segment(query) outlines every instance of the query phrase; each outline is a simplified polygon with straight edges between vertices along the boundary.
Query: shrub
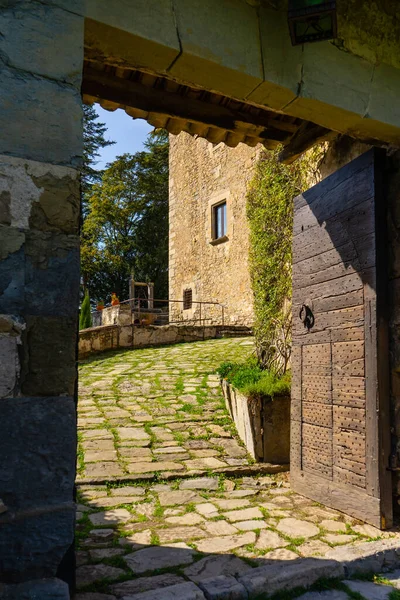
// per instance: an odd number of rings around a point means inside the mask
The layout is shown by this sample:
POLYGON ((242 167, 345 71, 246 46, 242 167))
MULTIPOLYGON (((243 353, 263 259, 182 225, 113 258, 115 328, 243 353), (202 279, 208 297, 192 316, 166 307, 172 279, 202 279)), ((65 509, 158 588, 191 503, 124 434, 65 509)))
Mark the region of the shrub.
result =
POLYGON ((258 398, 270 398, 282 396, 286 396, 290 394, 290 373, 288 370, 283 376, 279 376, 275 373, 267 370, 262 370, 256 359, 251 359, 243 363, 224 362, 217 370, 218 374, 235 388, 251 399, 258 398))
POLYGON ((251 280, 254 297, 254 309, 255 315, 254 332, 258 359, 261 366, 266 369, 281 374, 285 373, 289 365, 291 349, 291 301, 293 198, 318 180, 318 166, 323 156, 324 148, 321 144, 290 165, 284 165, 278 162, 278 150, 273 152, 267 151, 262 153, 247 195, 247 215, 250 233, 250 248, 249 259, 251 280))
POLYGON ((79 320, 79 328, 80 330, 92 327, 92 323, 91 310, 89 294, 86 290, 84 298, 82 302, 79 320))

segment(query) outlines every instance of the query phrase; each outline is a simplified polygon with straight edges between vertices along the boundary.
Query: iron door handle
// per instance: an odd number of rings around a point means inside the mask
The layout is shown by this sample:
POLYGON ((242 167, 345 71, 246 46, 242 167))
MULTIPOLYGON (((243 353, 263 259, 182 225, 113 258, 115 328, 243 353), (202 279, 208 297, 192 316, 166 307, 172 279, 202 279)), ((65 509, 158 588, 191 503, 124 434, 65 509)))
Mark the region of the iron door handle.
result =
POLYGON ((315 320, 313 313, 311 309, 308 305, 304 304, 301 307, 299 314, 299 318, 303 323, 305 328, 309 330, 314 326, 315 320))

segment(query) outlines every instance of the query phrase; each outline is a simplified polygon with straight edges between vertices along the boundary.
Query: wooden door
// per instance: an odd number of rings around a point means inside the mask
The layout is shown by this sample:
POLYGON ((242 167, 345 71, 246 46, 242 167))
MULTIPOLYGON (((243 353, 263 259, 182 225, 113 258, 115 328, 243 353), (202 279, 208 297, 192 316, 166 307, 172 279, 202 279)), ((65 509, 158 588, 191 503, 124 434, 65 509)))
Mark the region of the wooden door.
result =
POLYGON ((381 191, 382 155, 378 150, 370 150, 295 199, 293 253, 293 327, 291 441, 291 480, 293 489, 308 497, 381 528, 389 527, 392 523, 391 477, 388 467, 390 444, 387 323, 386 312, 385 210, 381 191))

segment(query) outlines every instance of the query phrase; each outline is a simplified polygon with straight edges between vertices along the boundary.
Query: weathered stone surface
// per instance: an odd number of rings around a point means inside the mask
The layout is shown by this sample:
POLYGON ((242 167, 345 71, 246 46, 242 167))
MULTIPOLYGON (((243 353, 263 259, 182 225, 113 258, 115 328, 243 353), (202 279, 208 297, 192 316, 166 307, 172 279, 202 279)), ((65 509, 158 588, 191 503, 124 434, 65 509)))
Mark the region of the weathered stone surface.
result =
POLYGON ((297 547, 297 549, 303 557, 323 556, 330 550, 330 546, 319 540, 312 540, 297 547))
POLYGON ((186 454, 186 449, 178 446, 172 446, 170 447, 164 447, 155 449, 154 452, 156 454, 162 454, 160 455, 167 454, 186 454))
POLYGON ((400 545, 398 538, 389 540, 382 540, 375 542, 363 543, 348 547, 338 547, 330 550, 326 555, 327 558, 339 561, 346 568, 346 573, 350 576, 360 573, 373 572, 377 573, 384 567, 392 568, 398 565, 398 556, 400 545))
POLYGON ((86 593, 78 594, 74 596, 74 600, 116 600, 116 597, 112 595, 93 592, 88 592, 90 593, 86 593))
POLYGON ((251 508, 231 511, 224 514, 225 517, 228 521, 233 522, 260 518, 258 519, 263 519, 263 514, 258 507, 253 507, 251 508))
POLYGON ((159 471, 180 471, 184 470, 183 465, 174 462, 162 461, 155 462, 136 462, 128 465, 128 469, 130 473, 139 474, 143 473, 147 473, 159 471))
POLYGON ((187 469, 192 470, 196 470, 211 469, 218 468, 226 466, 226 463, 220 460, 213 457, 205 457, 207 458, 202 458, 184 461, 187 469))
POLYGON ((239 582, 243 584, 250 596, 264 593, 267 589, 269 596, 281 590, 289 590, 296 587, 309 586, 322 577, 336 578, 334 577, 343 577, 344 571, 342 566, 334 561, 313 559, 309 558, 285 562, 275 562, 268 566, 256 568, 250 571, 239 578, 239 582))
POLYGON ((123 476, 123 471, 119 463, 115 462, 101 462, 97 463, 90 463, 85 466, 85 476, 88 478, 100 479, 102 478, 107 479, 110 477, 119 476, 123 476))
POLYGON ((221 575, 238 577, 251 569, 249 565, 239 558, 231 554, 232 555, 225 555, 207 556, 198 561, 184 570, 184 574, 190 579, 196 583, 221 575))
POLYGON ((142 429, 138 427, 121 427, 117 428, 118 437, 122 440, 134 440, 150 442, 150 436, 142 429))
POLYGON ((221 575, 214 578, 202 580, 199 584, 199 586, 205 593, 207 600, 245 600, 247 597, 247 592, 243 585, 238 582, 234 577, 230 576, 221 575))
POLYGON ((238 533, 238 529, 234 526, 223 520, 216 521, 210 521, 205 523, 205 528, 207 532, 214 536, 234 535, 234 534, 238 533))
POLYGON ((25 234, 14 227, 0 225, 0 313, 24 314, 25 300, 25 253, 23 245, 25 240, 25 234))
POLYGON ((241 498, 237 499, 217 500, 215 502, 220 509, 223 510, 232 510, 244 508, 250 505, 250 500, 244 499, 239 499, 241 498))
POLYGON ((260 564, 267 562, 276 561, 289 561, 296 560, 300 557, 294 552, 285 548, 279 548, 266 553, 260 560, 260 564))
POLYGON ((206 503, 201 503, 196 505, 196 511, 200 513, 202 515, 206 517, 214 517, 219 515, 218 510, 214 504, 208 502, 206 503))
POLYGON ((168 491, 159 493, 159 501, 162 506, 166 506, 181 505, 193 502, 199 499, 199 496, 195 493, 189 490, 185 491, 168 491))
POLYGON ((123 497, 125 496, 116 496, 114 497, 110 497, 104 498, 94 499, 90 501, 90 506, 94 508, 96 507, 100 507, 104 508, 113 507, 123 504, 128 504, 144 500, 139 496, 134 497, 132 496, 123 497))
POLYGON ((206 478, 207 477, 203 478, 187 479, 180 484, 180 490, 217 490, 219 484, 218 479, 210 477, 206 478))
POLYGON ((352 530, 353 530, 359 534, 368 537, 373 538, 377 538, 382 536, 383 532, 380 530, 376 528, 371 525, 365 524, 361 524, 363 525, 356 525, 352 526, 352 530))
POLYGON ((288 545, 288 542, 282 538, 275 532, 269 530, 265 531, 265 530, 260 532, 260 534, 256 543, 256 548, 262 550, 279 548, 288 545))
POLYGON ((109 511, 94 513, 88 516, 93 525, 97 526, 108 525, 117 525, 120 523, 124 523, 134 518, 128 510, 124 509, 115 509, 109 511))
POLYGON ((0 339, 0 398, 4 398, 8 396, 13 396, 20 370, 17 345, 18 341, 17 337, 3 336, 0 339))
POLYGON ((254 543, 256 539, 256 536, 254 532, 246 532, 248 533, 234 535, 230 536, 216 537, 198 542, 196 544, 197 549, 201 552, 214 553, 225 552, 245 545, 254 543))
POLYGON ((301 600, 350 600, 346 592, 339 590, 327 590, 322 592, 309 592, 300 596, 301 600))
POLYGON ((242 531, 252 531, 261 529, 265 529, 269 526, 265 523, 266 522, 261 520, 257 520, 253 519, 255 520, 247 520, 243 521, 235 522, 235 527, 242 531))
POLYGON ((166 529, 159 529, 158 532, 160 543, 165 544, 166 542, 181 541, 190 541, 188 540, 203 538, 207 536, 207 533, 198 527, 183 526, 181 527, 173 527, 166 529))
POLYGON ((96 539, 104 541, 112 540, 114 537, 115 533, 114 529, 106 528, 102 528, 104 529, 95 529, 90 531, 90 536, 96 539))
POLYGON ((8 459, 3 461, 0 476, 1 498, 10 511, 48 505, 55 505, 65 502, 72 502, 74 480, 76 445, 76 434, 74 425, 75 411, 73 399, 68 397, 51 397, 47 398, 18 398, 1 401, 2 426, 7 435, 2 436, 2 456, 8 459), (29 482, 29 493, 27 493, 26 482, 29 482))
POLYGON ((204 518, 196 513, 188 513, 181 516, 173 516, 165 518, 165 522, 169 524, 176 525, 196 525, 200 523, 204 523, 204 518))
POLYGON ((112 488, 111 491, 111 495, 114 496, 130 496, 128 495, 137 496, 141 496, 145 494, 145 489, 139 486, 121 486, 123 487, 116 488, 112 488))
MULTIPOLYGON (((22 79, 16 71, 4 67, 2 73, 4 94, 3 99, 4 106, 11 107, 2 114, 1 127, 4 134, 0 148, 0 154, 12 153, 23 157, 27 156, 37 161, 68 164, 78 166, 82 151, 82 141, 80 128, 82 108, 79 88, 75 89, 71 86, 62 86, 57 82, 49 79, 37 78, 27 73, 22 79), (24 102, 13 102, 14 97, 24 98, 24 102), (65 111, 65 119, 60 119, 60 111, 65 111), (44 138, 48 143, 43 144, 44 138), (23 122, 25 127, 20 128, 23 122)), ((78 40, 82 34, 77 32, 78 40)))
POLYGON ((102 560, 105 558, 111 558, 115 556, 118 556, 124 553, 124 550, 120 548, 103 548, 99 549, 95 549, 89 550, 89 554, 92 560, 102 560))
POLYGON ((365 581, 345 580, 343 583, 349 587, 353 592, 357 592, 367 600, 386 600, 393 589, 391 586, 373 583, 374 582, 365 581))
POLYGON ((341 532, 346 531, 346 527, 345 523, 340 522, 328 519, 329 520, 323 520, 319 523, 320 527, 330 532, 341 532))
MULTIPOLYGON (((117 454, 115 450, 104 450, 100 451, 89 451, 85 453, 85 462, 90 463, 90 462, 109 461, 117 460, 117 454)), ((103 420, 101 418, 101 423, 103 420)))
POLYGON ((175 566, 189 564, 193 562, 193 551, 189 549, 165 547, 150 547, 124 556, 124 559, 133 573, 138 574, 151 570, 162 569, 175 566))
POLYGON ((177 575, 167 573, 169 574, 158 575, 151 577, 142 577, 132 580, 112 585, 109 589, 119 597, 129 596, 151 590, 158 590, 161 598, 161 589, 185 582, 183 578, 177 575))
MULTIPOLYGON (((49 504, 48 511, 37 515, 33 514, 24 518, 13 519, 8 511, 0 516, 0 555, 2 559, 1 573, 3 578, 9 581, 19 581, 21 577, 28 578, 55 577, 60 563, 66 552, 73 542, 75 518, 75 505, 71 502, 66 504, 63 510, 52 511, 53 506, 49 504), (25 533, 29 530, 29 536, 25 533)), ((27 479, 33 489, 36 482, 27 479)))
POLYGON ((386 573, 384 578, 388 580, 392 583, 390 584, 397 589, 400 589, 400 570, 398 569, 390 573, 386 573))
POLYGON ((131 534, 127 536, 120 539, 119 543, 122 545, 130 545, 134 549, 140 549, 144 546, 149 546, 151 543, 151 537, 152 535, 150 530, 144 530, 139 532, 131 534))
POLYGON ((138 447, 121 447, 120 452, 124 459, 130 461, 137 460, 137 462, 152 461, 152 453, 150 448, 138 447))
MULTIPOLYGON (((186 582, 184 583, 178 584, 168 587, 164 587, 162 590, 162 596, 163 600, 205 600, 205 597, 202 591, 193 583, 186 582)), ((160 593, 157 589, 141 593, 135 595, 134 600, 160 600, 160 593)))
POLYGON ((327 534, 325 535, 324 536, 324 540, 331 544, 347 544, 355 540, 355 536, 351 535, 341 534, 327 534))
MULTIPOLYGON (((76 372, 76 336, 75 332, 76 314, 70 317, 48 316, 30 316, 26 317, 27 328, 26 329, 27 345, 23 347, 24 351, 23 369, 21 375, 21 391, 27 396, 73 396, 75 392, 76 372), (50 347, 52 352, 47 352, 50 347)), ((71 297, 71 305, 75 306, 73 297, 71 297)))
POLYGON ((293 538, 299 537, 308 538, 312 537, 319 534, 319 529, 314 525, 306 521, 302 521, 298 519, 292 518, 286 518, 281 520, 277 526, 277 530, 286 535, 293 538))
POLYGON ((122 569, 100 563, 96 565, 86 565, 79 567, 76 571, 76 582, 78 589, 83 587, 104 579, 116 579, 126 572, 122 569))
POLYGON ((0 582, 0 597, 4 600, 70 600, 69 590, 67 585, 65 582, 58 579, 52 579, 38 579, 12 585, 2 585, 0 582))

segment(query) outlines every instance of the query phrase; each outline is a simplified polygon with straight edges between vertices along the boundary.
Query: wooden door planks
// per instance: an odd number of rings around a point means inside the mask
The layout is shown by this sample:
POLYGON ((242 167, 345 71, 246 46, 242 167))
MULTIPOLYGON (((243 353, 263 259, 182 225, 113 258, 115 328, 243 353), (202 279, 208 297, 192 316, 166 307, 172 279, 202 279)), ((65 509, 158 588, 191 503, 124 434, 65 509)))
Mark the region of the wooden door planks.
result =
POLYGON ((390 524, 392 511, 388 510, 387 492, 380 487, 379 428, 378 360, 380 351, 378 342, 377 291, 379 280, 376 274, 377 244, 383 235, 376 232, 376 203, 375 150, 363 155, 295 200, 293 255, 293 368, 291 456, 292 480, 297 491, 380 527, 390 524), (298 316, 303 303, 312 309, 315 322, 311 330, 306 329, 298 316), (380 514, 385 505, 385 515, 380 514))

